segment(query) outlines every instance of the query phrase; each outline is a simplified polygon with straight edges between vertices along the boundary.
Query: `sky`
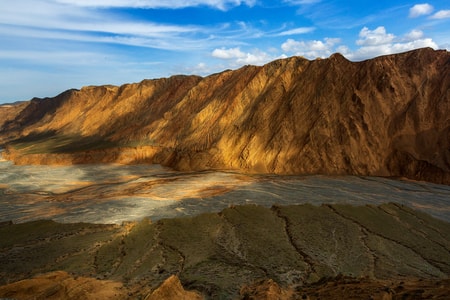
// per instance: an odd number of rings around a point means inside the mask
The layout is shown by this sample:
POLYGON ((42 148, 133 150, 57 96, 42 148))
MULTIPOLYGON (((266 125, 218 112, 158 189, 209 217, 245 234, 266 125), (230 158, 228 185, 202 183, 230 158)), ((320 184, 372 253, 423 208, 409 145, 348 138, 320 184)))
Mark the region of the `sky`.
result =
POLYGON ((380 0, 376 1, 354 0, 341 1, 329 0, 73 0, 6 0, 0 2, 0 103, 8 103, 40 97, 52 97, 70 88, 80 88, 84 86, 109 84, 118 85, 180 74, 194 74, 203 76, 229 69, 236 69, 244 65, 262 65, 273 60, 296 55, 311 59, 328 57, 338 51, 351 61, 359 61, 382 55, 396 53, 424 47, 450 50, 450 0, 426 1, 380 0))

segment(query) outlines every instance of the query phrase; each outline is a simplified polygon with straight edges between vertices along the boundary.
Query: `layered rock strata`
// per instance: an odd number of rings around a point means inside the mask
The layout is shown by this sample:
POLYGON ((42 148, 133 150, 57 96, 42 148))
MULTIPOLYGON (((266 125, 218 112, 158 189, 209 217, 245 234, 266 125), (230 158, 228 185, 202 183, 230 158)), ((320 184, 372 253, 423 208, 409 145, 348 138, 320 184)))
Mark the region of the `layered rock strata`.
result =
POLYGON ((35 99, 25 104, 13 118, 10 114, 1 124, 0 144, 11 146, 4 155, 18 163, 50 163, 56 160, 47 157, 63 154, 63 162, 92 162, 88 155, 79 153, 87 151, 112 151, 113 155, 105 154, 105 160, 122 161, 119 152, 137 149, 127 153, 127 161, 160 163, 183 170, 218 169, 236 169, 246 172, 286 174, 352 174, 378 176, 399 176, 450 184, 450 53, 444 50, 420 49, 404 53, 384 56, 361 62, 350 62, 337 53, 328 58, 311 61, 298 57, 277 60, 261 67, 246 66, 234 71, 226 71, 203 78, 196 76, 176 76, 120 86, 94 86, 65 92, 53 98, 35 99), (144 154, 136 148, 149 145, 153 150, 144 154))

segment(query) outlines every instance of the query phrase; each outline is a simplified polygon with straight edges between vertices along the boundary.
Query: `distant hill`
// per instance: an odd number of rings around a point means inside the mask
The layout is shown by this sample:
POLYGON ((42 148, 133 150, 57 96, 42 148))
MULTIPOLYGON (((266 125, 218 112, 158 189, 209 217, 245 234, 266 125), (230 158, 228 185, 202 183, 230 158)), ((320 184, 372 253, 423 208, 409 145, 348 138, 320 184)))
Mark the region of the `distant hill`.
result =
POLYGON ((286 174, 347 174, 385 176, 398 176, 441 183, 450 184, 450 53, 444 50, 437 51, 427 48, 404 53, 384 56, 361 62, 350 62, 338 53, 327 59, 309 60, 299 57, 276 60, 261 67, 249 66, 204 77, 192 76, 176 76, 120 86, 91 86, 76 90, 69 90, 53 98, 37 99, 11 107, 0 107, 0 145, 9 146, 5 155, 17 163, 73 163, 114 161, 131 163, 148 162, 159 163, 183 170, 216 169, 234 169, 246 172, 286 174))

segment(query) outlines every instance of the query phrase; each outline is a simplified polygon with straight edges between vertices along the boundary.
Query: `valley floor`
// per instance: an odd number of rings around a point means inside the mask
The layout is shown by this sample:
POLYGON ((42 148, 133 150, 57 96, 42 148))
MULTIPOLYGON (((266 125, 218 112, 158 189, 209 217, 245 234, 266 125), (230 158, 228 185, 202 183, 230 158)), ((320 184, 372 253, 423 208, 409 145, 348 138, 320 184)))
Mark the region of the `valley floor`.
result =
POLYGON ((425 298, 444 299, 449 290, 450 260, 450 224, 403 205, 391 203, 377 206, 354 206, 337 204, 316 206, 308 204, 300 205, 263 207, 255 205, 233 206, 216 213, 207 213, 191 217, 164 219, 153 222, 148 219, 116 225, 77 223, 57 223, 53 221, 36 221, 17 224, 3 223, 0 228, 1 297, 23 299, 37 298, 134 299, 152 299, 183 294, 190 289, 189 299, 299 299, 339 299, 344 294, 347 299, 410 299, 425 298))

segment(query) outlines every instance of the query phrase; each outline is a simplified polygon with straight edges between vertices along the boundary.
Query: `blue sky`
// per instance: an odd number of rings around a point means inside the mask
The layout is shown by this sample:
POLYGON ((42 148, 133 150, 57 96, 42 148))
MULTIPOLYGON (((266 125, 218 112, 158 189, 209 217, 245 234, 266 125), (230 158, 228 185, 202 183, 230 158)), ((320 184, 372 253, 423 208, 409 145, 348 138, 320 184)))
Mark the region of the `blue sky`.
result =
POLYGON ((138 82, 144 79, 166 77, 177 74, 196 74, 204 76, 227 69, 235 69, 247 64, 261 65, 275 59, 297 55, 312 59, 329 56, 338 51, 352 61, 359 61, 381 55, 400 52, 423 47, 450 50, 450 0, 420 2, 399 0, 381 1, 271 0, 15 0, 0 2, 0 103, 27 100, 33 97, 52 97, 69 88, 80 88, 85 85, 120 84, 138 82))

